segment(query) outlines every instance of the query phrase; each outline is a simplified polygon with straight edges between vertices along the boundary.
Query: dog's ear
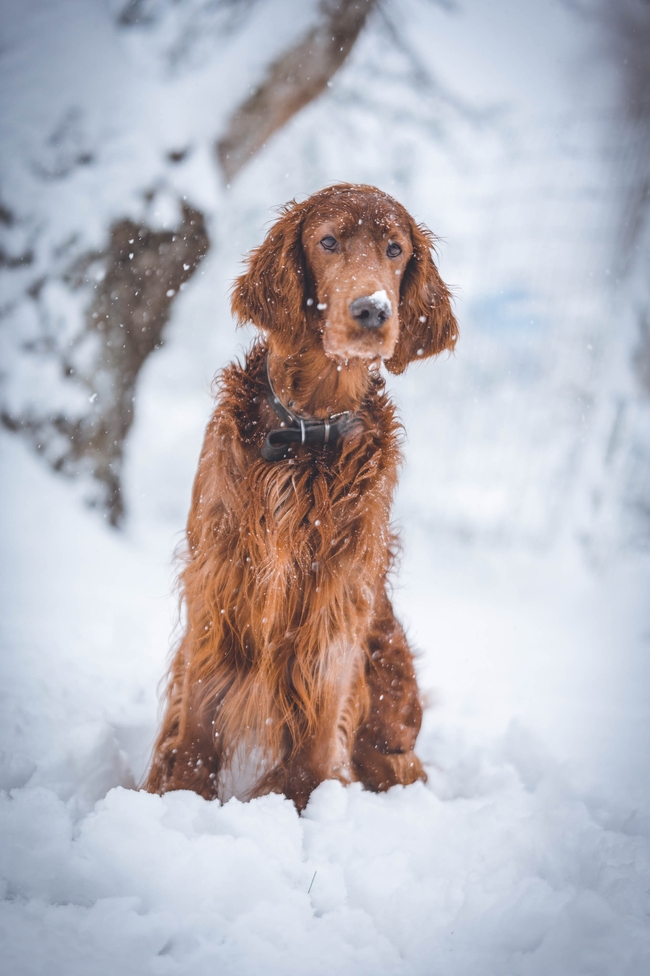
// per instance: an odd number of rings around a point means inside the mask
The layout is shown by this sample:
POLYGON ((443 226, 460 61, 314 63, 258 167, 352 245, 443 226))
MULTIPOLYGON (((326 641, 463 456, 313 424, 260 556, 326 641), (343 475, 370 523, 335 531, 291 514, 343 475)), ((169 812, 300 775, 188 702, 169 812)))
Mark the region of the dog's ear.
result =
POLYGON ((284 207, 280 218, 268 232, 262 244, 251 252, 247 259, 247 269, 234 283, 230 308, 240 324, 249 322, 281 338, 288 338, 304 319, 305 289, 305 265, 301 240, 302 208, 294 202, 284 207))
POLYGON ((413 253, 404 273, 401 287, 399 311, 400 328, 398 340, 392 356, 386 363, 388 370, 396 375, 402 373, 410 362, 435 355, 446 349, 453 349, 458 335, 457 323, 451 307, 450 292, 440 277, 431 254, 434 243, 433 235, 426 227, 413 223, 411 227, 413 253))

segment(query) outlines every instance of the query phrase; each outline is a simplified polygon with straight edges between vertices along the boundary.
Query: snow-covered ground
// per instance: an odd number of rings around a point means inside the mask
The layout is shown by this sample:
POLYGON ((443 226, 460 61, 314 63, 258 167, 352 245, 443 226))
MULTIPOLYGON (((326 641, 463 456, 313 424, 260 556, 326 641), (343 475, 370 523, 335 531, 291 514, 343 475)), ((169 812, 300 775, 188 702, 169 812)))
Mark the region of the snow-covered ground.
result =
MULTIPOLYGON (((228 190, 218 182, 212 147, 227 117, 269 60, 308 25, 315 4, 274 0, 248 5, 245 26, 224 34, 225 4, 148 2, 149 27, 115 30, 118 0, 5 3, 6 39, 0 60, 4 173, 0 194, 20 218, 7 231, 34 249, 34 263, 6 281, 3 371, 11 363, 10 397, 27 401, 70 396, 46 362, 23 354, 33 308, 20 297, 29 277, 54 267, 63 241, 73 253, 101 246, 110 220, 125 216, 173 223, 178 193, 205 211, 214 245, 176 304, 164 347, 149 359, 141 377, 126 466, 127 527, 118 534, 82 505, 83 487, 53 476, 15 435, 0 435, 2 568, 0 764, 0 971, 10 976, 146 974, 496 976, 641 976, 650 969, 650 716, 646 700, 650 674, 650 564, 640 523, 621 500, 643 474, 636 445, 649 415, 628 367, 635 339, 632 302, 608 274, 617 206, 606 149, 615 82, 597 56, 594 28, 563 4, 465 2, 455 13, 423 0, 395 0, 384 9, 402 29, 398 45, 382 17, 375 17, 328 94, 291 122, 228 190), (155 732, 158 694, 175 619, 171 553, 181 534, 205 420, 212 374, 249 341, 231 325, 226 297, 242 253, 261 239, 274 205, 337 178, 374 182, 392 192, 441 236, 441 270, 456 287, 462 338, 455 357, 424 364, 391 383, 408 431, 407 459, 395 511, 406 547, 394 599, 419 654, 420 681, 429 703, 419 744, 430 782, 378 796, 328 782, 319 787, 302 817, 279 795, 220 807, 185 792, 158 798, 137 791, 155 732), (171 165, 165 153, 187 146, 187 161, 171 165), (66 118, 71 120, 58 142, 50 136, 66 118), (95 162, 71 166, 88 149, 95 162)), ((42 299, 52 318, 78 315, 78 300, 52 278, 42 299)))

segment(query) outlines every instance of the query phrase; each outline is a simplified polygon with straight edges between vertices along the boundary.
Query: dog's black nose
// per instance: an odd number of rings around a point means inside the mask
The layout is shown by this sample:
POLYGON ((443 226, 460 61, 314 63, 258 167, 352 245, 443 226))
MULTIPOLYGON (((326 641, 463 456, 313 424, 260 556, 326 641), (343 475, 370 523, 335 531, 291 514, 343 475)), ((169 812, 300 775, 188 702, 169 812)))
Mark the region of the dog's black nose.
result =
POLYGON ((349 308, 352 316, 358 324, 367 329, 378 329, 391 316, 392 310, 391 303, 387 296, 385 291, 378 291, 371 295, 358 298, 351 302, 349 308))

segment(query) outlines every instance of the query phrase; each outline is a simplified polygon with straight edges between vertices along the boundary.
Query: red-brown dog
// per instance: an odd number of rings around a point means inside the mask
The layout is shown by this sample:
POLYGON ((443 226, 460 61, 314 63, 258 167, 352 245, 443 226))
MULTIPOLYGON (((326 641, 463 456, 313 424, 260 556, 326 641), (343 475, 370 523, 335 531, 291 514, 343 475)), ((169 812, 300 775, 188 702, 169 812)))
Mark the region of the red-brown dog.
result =
POLYGON ((397 543, 388 526, 400 457, 400 429, 378 369, 382 359, 391 372, 401 373, 411 361, 453 348, 458 333, 447 290, 431 257, 433 237, 393 199, 372 186, 343 184, 326 188, 304 202, 287 205, 235 284, 232 305, 239 322, 252 322, 264 332, 241 365, 233 363, 221 375, 216 409, 206 431, 187 527, 187 553, 181 581, 187 624, 171 668, 166 710, 145 788, 154 792, 189 788, 208 798, 249 798, 273 791, 284 792, 302 810, 311 792, 323 779, 358 780, 374 791, 425 778, 414 748, 422 716, 410 650, 385 588, 397 543))

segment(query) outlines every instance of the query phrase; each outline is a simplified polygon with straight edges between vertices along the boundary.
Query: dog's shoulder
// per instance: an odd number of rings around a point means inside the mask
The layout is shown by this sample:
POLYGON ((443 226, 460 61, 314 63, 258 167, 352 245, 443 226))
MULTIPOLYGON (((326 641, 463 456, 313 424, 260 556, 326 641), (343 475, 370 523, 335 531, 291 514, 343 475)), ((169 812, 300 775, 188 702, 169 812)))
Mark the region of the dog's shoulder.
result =
POLYGON ((243 361, 235 360, 219 371, 216 376, 212 387, 215 400, 215 408, 211 423, 216 424, 225 424, 233 427, 241 441, 246 444, 254 442, 258 439, 259 419, 259 407, 265 396, 265 364, 268 348, 261 342, 256 342, 245 354, 243 361))

